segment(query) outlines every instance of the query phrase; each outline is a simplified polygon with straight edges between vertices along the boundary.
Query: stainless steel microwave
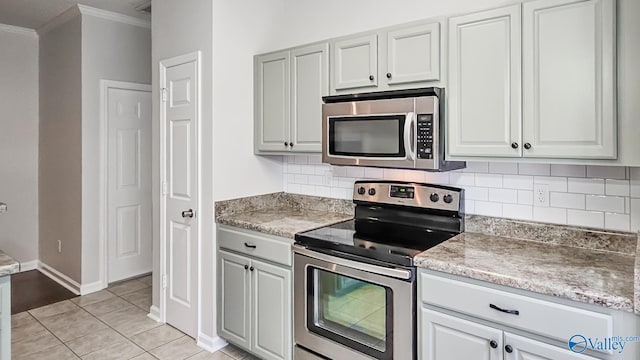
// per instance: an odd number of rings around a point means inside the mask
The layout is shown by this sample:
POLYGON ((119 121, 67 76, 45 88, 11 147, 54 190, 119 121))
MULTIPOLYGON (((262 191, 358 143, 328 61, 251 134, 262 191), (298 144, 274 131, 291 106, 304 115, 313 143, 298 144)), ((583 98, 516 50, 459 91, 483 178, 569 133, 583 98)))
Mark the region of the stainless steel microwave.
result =
POLYGON ((324 163, 337 165, 384 167, 444 171, 465 168, 466 162, 444 161, 444 88, 423 88, 416 89, 323 97, 322 116, 322 159, 324 163))

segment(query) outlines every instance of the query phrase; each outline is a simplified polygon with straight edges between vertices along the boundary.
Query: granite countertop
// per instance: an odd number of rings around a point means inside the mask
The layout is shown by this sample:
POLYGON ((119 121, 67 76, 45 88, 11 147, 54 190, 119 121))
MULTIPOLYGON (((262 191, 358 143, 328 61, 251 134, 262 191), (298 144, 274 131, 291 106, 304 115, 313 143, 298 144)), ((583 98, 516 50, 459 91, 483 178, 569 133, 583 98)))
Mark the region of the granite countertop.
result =
MULTIPOLYGON (((567 237, 565 242, 549 241, 556 230, 565 231, 567 227, 557 227, 547 224, 538 224, 547 227, 546 231, 530 223, 523 223, 524 227, 532 227, 528 230, 512 229, 512 233, 522 237, 528 232, 535 235, 536 240, 502 236, 494 234, 500 232, 499 227, 484 228, 486 234, 465 232, 441 244, 418 255, 415 260, 417 266, 433 270, 577 301, 600 305, 609 308, 638 313, 638 303, 640 299, 637 295, 636 258, 637 239, 632 233, 608 233, 586 230, 575 230, 573 237, 567 237)), ((470 227, 476 230, 482 230, 473 223, 470 227)), ((518 227, 520 223, 514 222, 511 226, 518 227)))
POLYGON ((314 229, 348 220, 353 218, 353 204, 344 200, 329 199, 310 196, 281 193, 276 193, 258 196, 217 202, 215 210, 217 223, 234 226, 277 236, 293 239, 296 233, 314 229))
POLYGON ((0 276, 8 275, 19 272, 19 263, 7 254, 0 250, 0 276))

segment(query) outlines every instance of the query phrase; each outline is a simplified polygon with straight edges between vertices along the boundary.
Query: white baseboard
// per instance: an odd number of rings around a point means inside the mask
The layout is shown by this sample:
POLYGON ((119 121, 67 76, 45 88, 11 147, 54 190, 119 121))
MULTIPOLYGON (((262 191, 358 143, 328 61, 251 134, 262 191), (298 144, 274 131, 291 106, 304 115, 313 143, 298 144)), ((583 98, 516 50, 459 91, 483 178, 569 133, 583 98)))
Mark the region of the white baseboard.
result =
POLYGON ((81 295, 85 295, 99 291, 105 289, 107 286, 101 281, 97 281, 92 283, 86 284, 82 284, 80 287, 80 293, 81 295))
POLYGON ((54 268, 40 261, 39 260, 38 270, 45 275, 77 295, 80 295, 80 284, 54 268))
POLYGON ((38 268, 39 260, 31 260, 33 261, 21 262, 20 263, 20 272, 24 272, 37 269, 38 268))
POLYGON ((211 352, 215 352, 226 346, 228 343, 222 338, 218 336, 215 337, 211 337, 203 333, 199 333, 198 336, 197 345, 207 351, 211 352))
POLYGON ((159 307, 155 306, 152 306, 151 305, 149 314, 147 316, 153 320, 157 322, 162 322, 161 320, 159 307))

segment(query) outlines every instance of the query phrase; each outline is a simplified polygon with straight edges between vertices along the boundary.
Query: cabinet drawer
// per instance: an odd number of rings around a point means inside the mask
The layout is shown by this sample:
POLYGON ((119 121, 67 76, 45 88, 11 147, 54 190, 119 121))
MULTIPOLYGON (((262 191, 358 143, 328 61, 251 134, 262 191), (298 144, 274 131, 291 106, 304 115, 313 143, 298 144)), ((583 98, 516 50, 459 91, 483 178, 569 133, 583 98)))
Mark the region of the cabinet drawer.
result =
POLYGON ((419 278, 420 294, 420 300, 424 303, 430 304, 491 321, 563 341, 567 341, 570 337, 576 334, 582 334, 592 337, 611 337, 613 330, 613 319, 611 315, 585 310, 525 296, 454 280, 420 272, 419 278), (493 308, 489 305, 508 310, 518 310, 518 315, 506 313, 493 308))
POLYGON ((218 228, 218 241, 219 247, 255 257, 261 258, 288 266, 292 266, 292 256, 291 243, 287 239, 264 235, 251 232, 219 225, 218 228))

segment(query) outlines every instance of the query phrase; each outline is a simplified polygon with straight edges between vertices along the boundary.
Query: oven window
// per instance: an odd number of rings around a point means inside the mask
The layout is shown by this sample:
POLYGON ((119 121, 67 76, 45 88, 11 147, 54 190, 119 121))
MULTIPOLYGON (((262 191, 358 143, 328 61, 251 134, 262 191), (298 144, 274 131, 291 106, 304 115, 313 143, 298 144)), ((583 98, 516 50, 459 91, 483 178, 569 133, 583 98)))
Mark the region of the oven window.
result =
POLYGON ((392 297, 391 290, 385 287, 342 275, 318 269, 310 269, 309 275, 313 277, 313 295, 308 298, 312 307, 308 313, 308 328, 324 336, 379 359, 384 359, 391 354, 392 318, 392 297))
POLYGON ((383 115, 377 116, 337 117, 329 117, 329 148, 330 154, 335 155, 370 157, 405 157, 404 140, 403 141, 404 123, 406 120, 406 115, 383 115))

